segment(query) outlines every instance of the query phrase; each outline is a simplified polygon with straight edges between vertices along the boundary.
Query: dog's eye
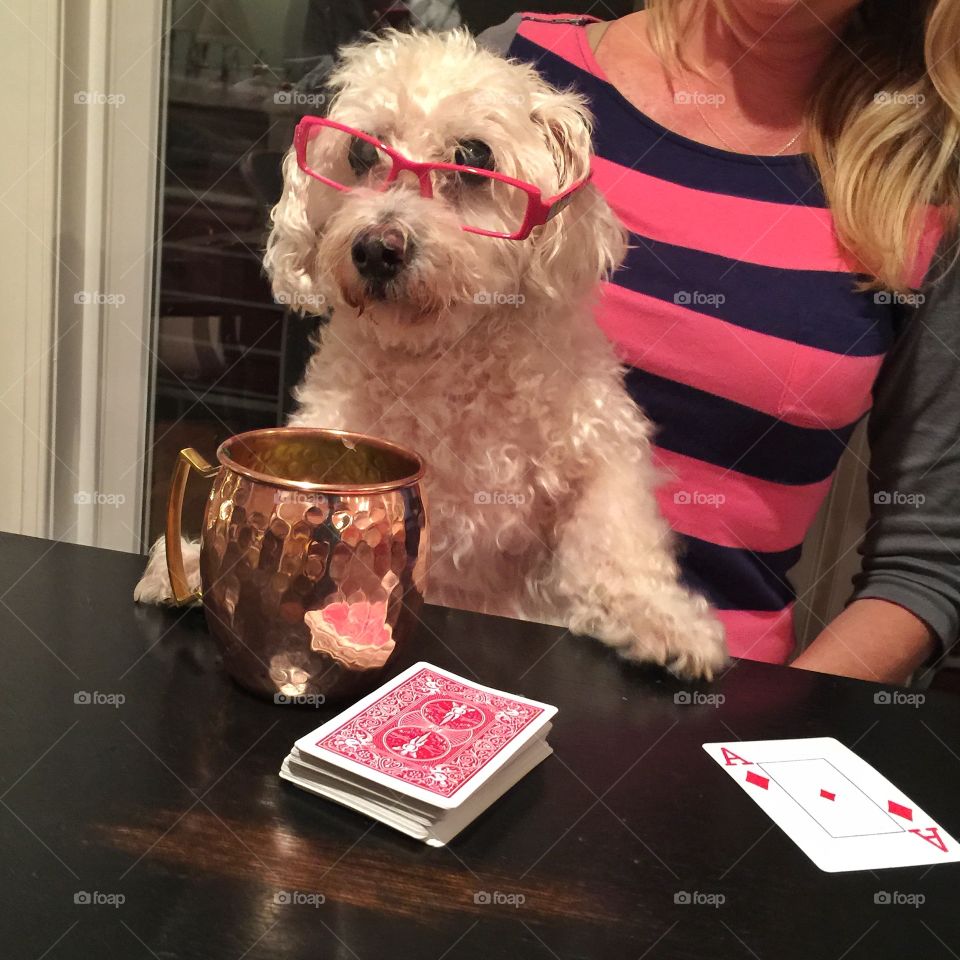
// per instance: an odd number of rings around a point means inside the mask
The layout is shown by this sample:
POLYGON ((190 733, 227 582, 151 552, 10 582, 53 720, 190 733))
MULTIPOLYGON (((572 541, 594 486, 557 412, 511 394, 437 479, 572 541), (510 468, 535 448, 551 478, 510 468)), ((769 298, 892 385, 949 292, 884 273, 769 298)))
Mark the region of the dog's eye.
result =
POLYGON ((351 139, 348 155, 348 160, 351 168, 358 177, 367 173, 376 166, 379 161, 379 152, 374 145, 354 135, 351 139))
MULTIPOLYGON (((458 142, 454 155, 454 162, 461 165, 475 167, 480 169, 493 170, 495 166, 494 158, 490 146, 481 140, 471 139, 458 142)), ((468 174, 461 174, 466 181, 486 179, 468 174)))

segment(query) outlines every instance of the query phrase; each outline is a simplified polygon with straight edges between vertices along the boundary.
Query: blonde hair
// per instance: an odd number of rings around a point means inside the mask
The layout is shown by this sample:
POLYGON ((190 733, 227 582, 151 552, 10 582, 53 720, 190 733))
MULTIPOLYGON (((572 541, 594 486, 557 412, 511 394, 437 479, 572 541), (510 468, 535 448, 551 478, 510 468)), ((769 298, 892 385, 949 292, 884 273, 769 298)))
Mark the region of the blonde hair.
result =
MULTIPOLYGON (((805 130, 810 154, 822 181, 840 242, 872 279, 869 286, 908 291, 929 207, 939 208, 947 234, 955 233, 960 202, 960 45, 960 0, 862 0, 823 68, 808 109, 805 130)), ((682 56, 679 42, 686 24, 706 4, 712 4, 726 19, 725 0, 648 0, 650 41, 667 68, 678 65, 694 69, 682 56)))

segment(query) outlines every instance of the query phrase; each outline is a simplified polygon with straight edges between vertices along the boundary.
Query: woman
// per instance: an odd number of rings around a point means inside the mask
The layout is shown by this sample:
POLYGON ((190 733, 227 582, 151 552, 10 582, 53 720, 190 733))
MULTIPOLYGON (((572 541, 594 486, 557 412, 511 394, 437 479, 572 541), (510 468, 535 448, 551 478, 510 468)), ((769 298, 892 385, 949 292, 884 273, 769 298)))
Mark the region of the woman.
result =
POLYGON ((955 643, 960 626, 960 276, 952 261, 960 179, 960 10, 958 0, 662 0, 611 24, 576 16, 517 15, 480 39, 506 55, 532 61, 555 86, 573 86, 587 97, 596 118, 594 180, 631 232, 633 249, 605 293, 597 318, 625 358, 629 389, 659 427, 657 456, 668 477, 660 505, 681 539, 684 575, 718 607, 733 655, 784 663, 793 652, 793 593, 786 579, 855 424, 870 409, 872 514, 855 589, 847 607, 793 663, 800 668, 900 683, 955 643))

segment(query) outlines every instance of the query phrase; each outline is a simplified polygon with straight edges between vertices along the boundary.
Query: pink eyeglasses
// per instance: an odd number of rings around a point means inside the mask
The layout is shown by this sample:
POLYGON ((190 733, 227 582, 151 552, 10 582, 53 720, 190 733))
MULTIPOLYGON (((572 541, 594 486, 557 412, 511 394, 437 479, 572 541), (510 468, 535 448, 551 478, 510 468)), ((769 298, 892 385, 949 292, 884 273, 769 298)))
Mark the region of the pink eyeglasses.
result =
POLYGON ((326 118, 304 116, 296 127, 294 142, 299 168, 313 178, 342 192, 362 186, 382 191, 396 182, 401 172, 409 171, 417 177, 421 196, 428 198, 439 196, 457 208, 463 230, 486 236, 515 240, 525 239, 535 227, 544 224, 559 213, 591 178, 591 173, 555 196, 544 198, 539 187, 496 171, 454 163, 413 161, 367 133, 326 118))

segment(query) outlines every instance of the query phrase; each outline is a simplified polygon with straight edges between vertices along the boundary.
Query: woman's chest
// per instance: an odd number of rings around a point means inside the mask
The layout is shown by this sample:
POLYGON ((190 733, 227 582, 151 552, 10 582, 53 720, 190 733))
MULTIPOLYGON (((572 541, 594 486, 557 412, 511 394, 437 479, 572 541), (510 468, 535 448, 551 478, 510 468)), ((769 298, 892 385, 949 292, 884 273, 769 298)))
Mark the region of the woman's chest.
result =
POLYGON ((742 436, 731 438, 731 442, 742 442, 774 420, 798 428, 837 431, 854 424, 870 407, 873 382, 893 338, 895 309, 888 294, 856 291, 851 274, 777 267, 681 246, 658 238, 669 231, 651 223, 650 237, 637 233, 625 263, 605 289, 596 318, 626 364, 661 380, 669 381, 706 405, 713 396, 742 411, 742 436))

